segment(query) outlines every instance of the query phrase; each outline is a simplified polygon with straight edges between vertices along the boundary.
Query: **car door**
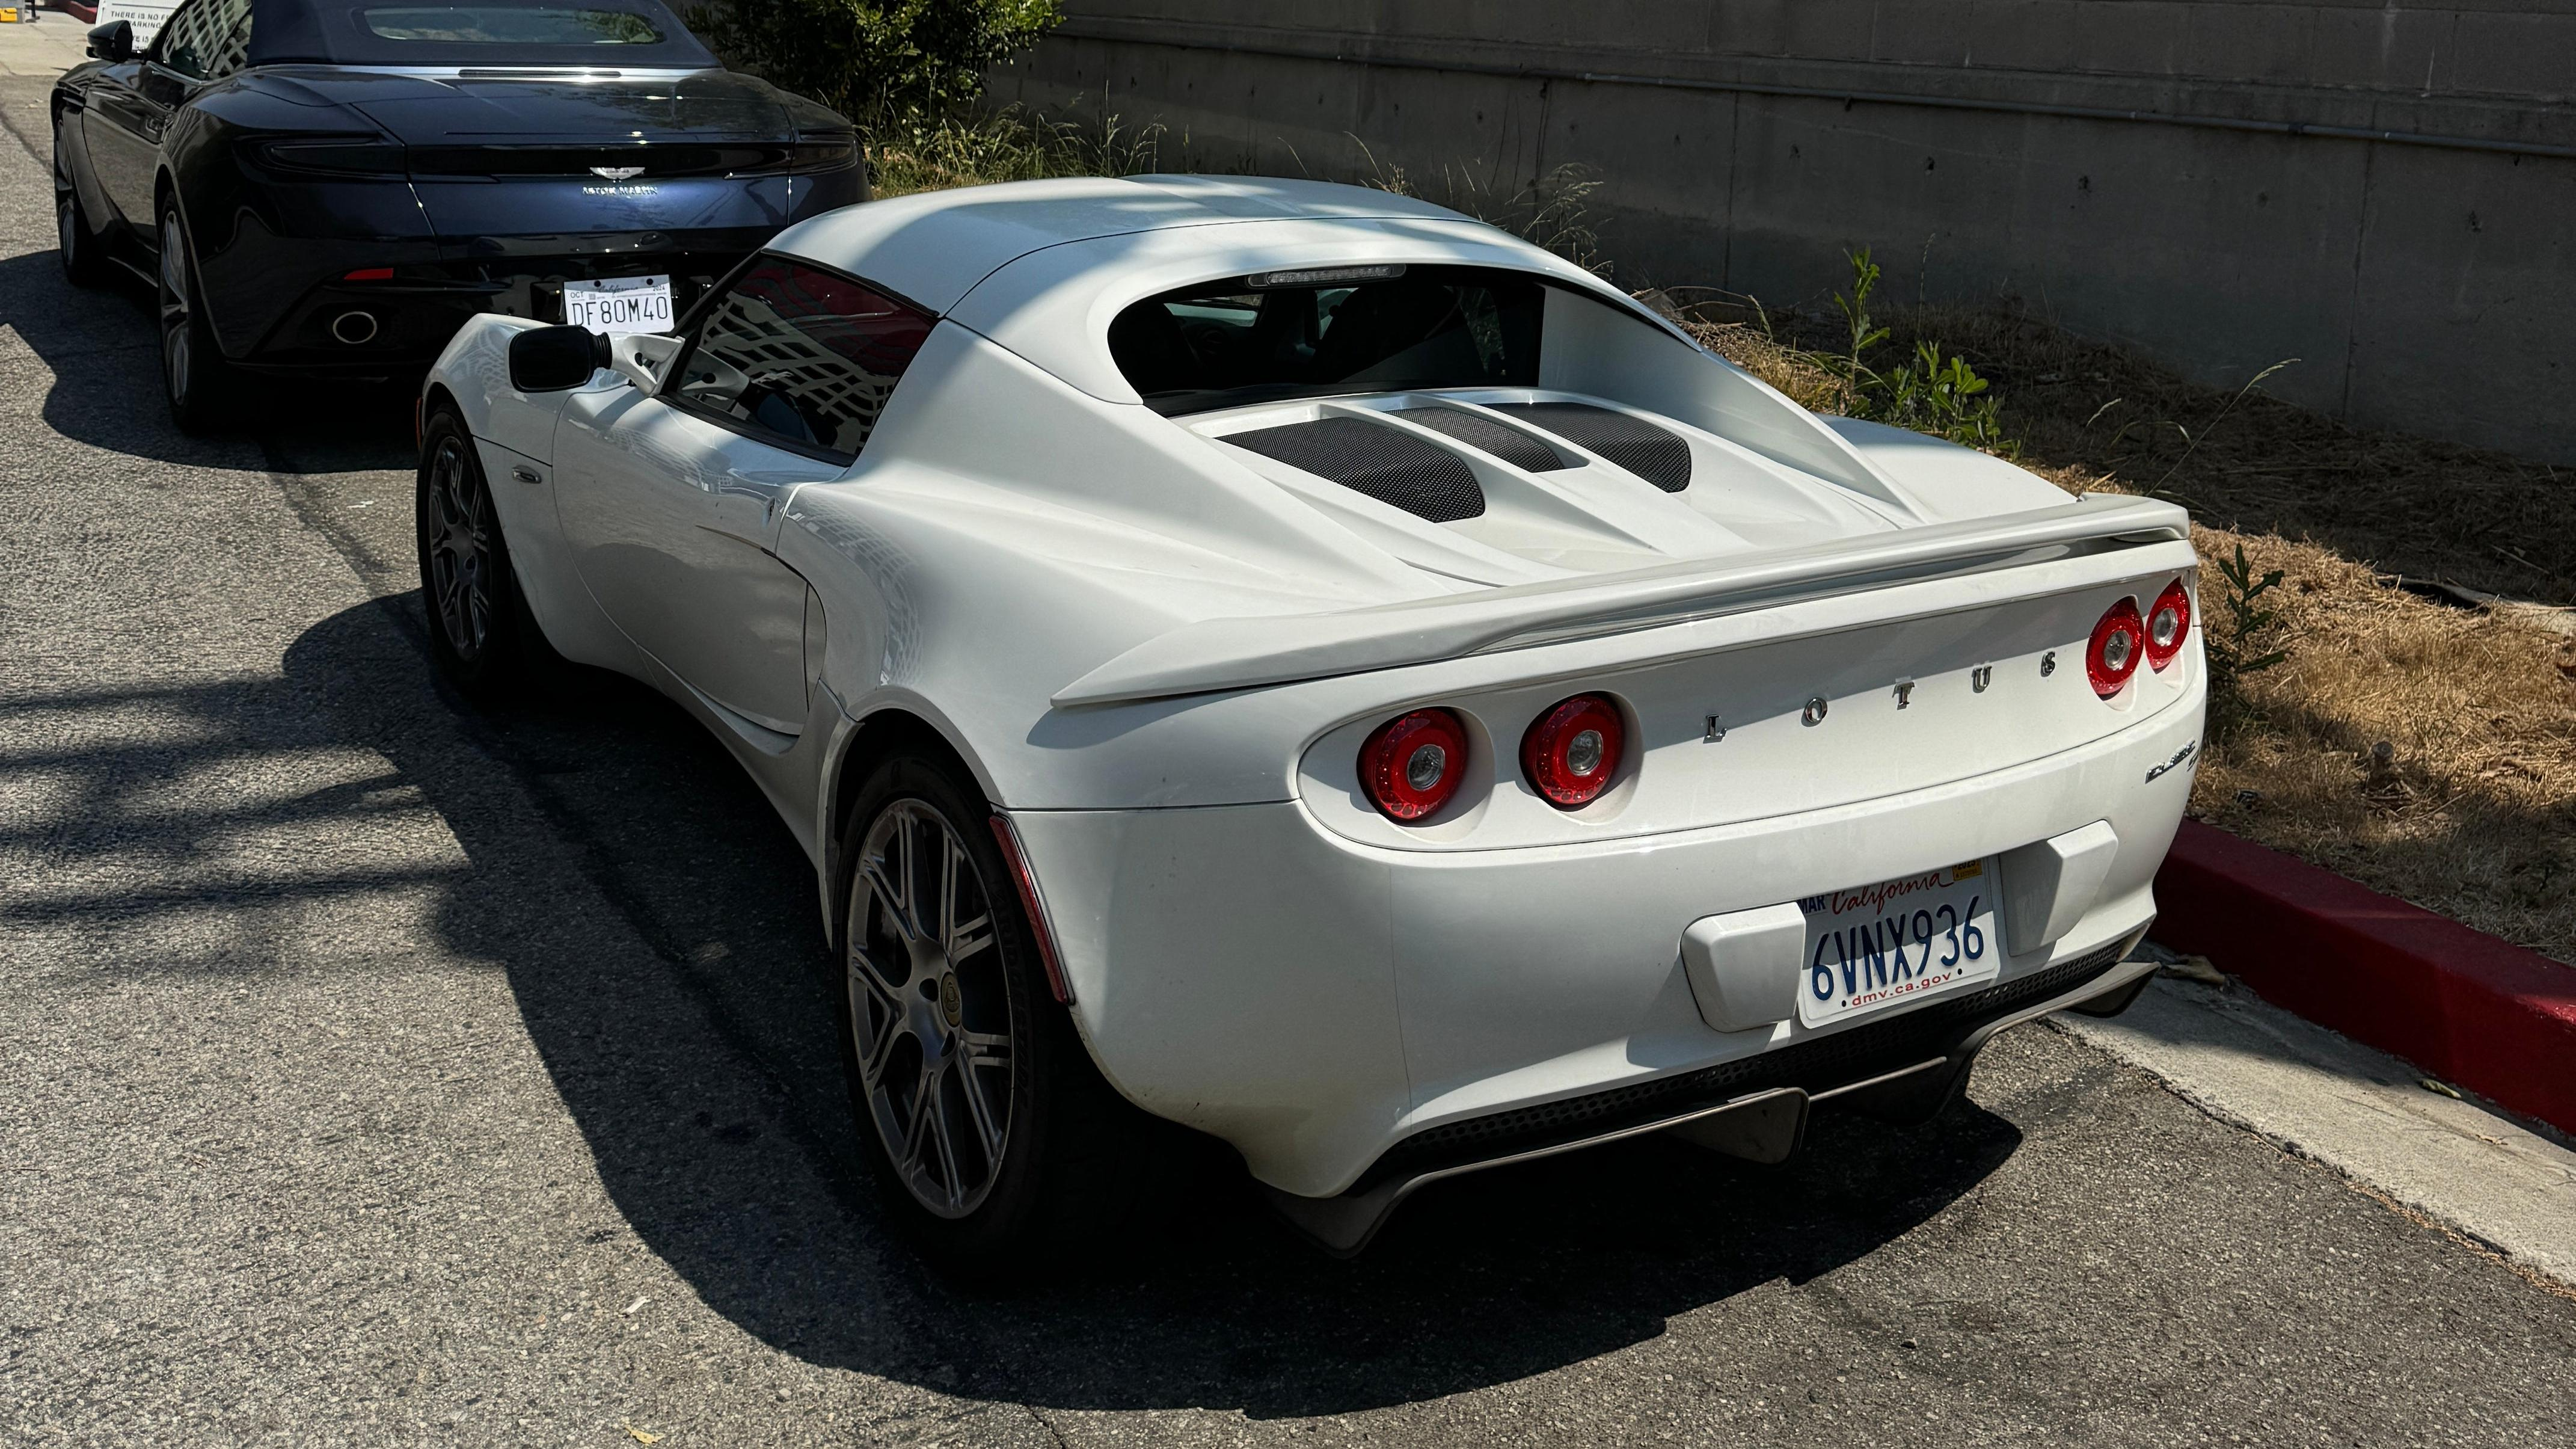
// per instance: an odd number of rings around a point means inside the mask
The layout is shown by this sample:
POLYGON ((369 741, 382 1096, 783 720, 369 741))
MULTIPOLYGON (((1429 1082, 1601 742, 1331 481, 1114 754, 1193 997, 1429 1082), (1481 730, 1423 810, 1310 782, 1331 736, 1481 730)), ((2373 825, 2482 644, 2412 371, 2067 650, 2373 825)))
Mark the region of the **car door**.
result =
POLYGON ((584 581, 613 623, 700 694, 771 732, 798 733, 807 712, 804 636, 807 585, 773 553, 787 498, 798 486, 839 477, 855 462, 889 394, 929 330, 933 319, 871 287, 805 263, 763 256, 699 311, 688 340, 651 393, 620 383, 577 390, 568 400, 555 443, 556 493, 561 525, 584 581))
POLYGON ((97 180, 117 215, 144 236, 156 236, 154 197, 162 141, 177 109, 207 80, 233 73, 244 63, 251 20, 251 0, 189 0, 170 15, 140 58, 108 69, 94 87, 82 130, 97 180))

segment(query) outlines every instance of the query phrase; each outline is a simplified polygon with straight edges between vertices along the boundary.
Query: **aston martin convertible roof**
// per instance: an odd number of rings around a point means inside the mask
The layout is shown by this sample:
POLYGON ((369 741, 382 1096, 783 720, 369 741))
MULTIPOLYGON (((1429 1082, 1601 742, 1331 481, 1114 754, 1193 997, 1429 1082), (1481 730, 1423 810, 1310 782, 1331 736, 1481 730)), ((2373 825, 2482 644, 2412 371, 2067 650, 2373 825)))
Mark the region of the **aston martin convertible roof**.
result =
POLYGON ((253 65, 305 62, 322 64, 690 69, 713 67, 719 63, 660 0, 469 0, 465 3, 405 3, 401 0, 254 0, 247 59, 253 65), (531 39, 567 27, 590 30, 596 38, 579 44, 541 44, 531 39), (510 12, 531 12, 514 28, 510 12))
POLYGON ((1119 179, 1075 178, 928 192, 846 208, 792 226, 776 239, 771 248, 847 269, 864 257, 868 280, 942 316, 994 271, 1031 253, 1068 243, 1191 227, 1257 221, 1386 219, 1478 226, 1456 212, 1391 192, 1329 183, 1254 177, 1147 175, 1119 179))

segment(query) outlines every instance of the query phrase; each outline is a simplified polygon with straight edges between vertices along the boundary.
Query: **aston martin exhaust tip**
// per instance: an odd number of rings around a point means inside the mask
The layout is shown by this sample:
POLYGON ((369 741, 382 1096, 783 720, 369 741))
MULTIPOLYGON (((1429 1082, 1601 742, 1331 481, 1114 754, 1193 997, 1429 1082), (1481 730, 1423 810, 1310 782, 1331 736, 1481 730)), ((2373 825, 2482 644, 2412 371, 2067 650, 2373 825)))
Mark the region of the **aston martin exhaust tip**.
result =
POLYGON ((372 313, 362 310, 350 310, 334 318, 330 325, 332 335, 346 345, 361 345, 374 339, 379 331, 378 321, 372 313))

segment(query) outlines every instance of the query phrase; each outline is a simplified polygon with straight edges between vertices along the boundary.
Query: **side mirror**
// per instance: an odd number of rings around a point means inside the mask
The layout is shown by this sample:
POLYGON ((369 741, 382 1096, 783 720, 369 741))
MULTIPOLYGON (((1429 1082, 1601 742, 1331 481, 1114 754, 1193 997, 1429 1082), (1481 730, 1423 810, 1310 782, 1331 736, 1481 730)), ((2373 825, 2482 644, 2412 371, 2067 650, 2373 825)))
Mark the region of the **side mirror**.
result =
POLYGON ((88 31, 86 49, 89 56, 112 63, 120 63, 132 58, 134 51, 132 24, 128 21, 118 20, 96 26, 88 31))
POLYGON ((578 326, 562 325, 521 330, 512 337, 507 350, 511 385, 522 393, 566 390, 586 383, 597 369, 610 365, 610 338, 578 326))

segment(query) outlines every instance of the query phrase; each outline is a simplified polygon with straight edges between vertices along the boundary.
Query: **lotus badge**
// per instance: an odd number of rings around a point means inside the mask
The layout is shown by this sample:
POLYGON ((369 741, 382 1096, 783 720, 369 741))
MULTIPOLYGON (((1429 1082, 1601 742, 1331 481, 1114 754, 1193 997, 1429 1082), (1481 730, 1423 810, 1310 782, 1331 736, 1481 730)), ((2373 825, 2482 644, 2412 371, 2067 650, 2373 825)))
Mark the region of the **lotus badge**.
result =
POLYGON ((611 182, 623 182, 642 174, 645 168, 638 166, 626 167, 590 167, 592 174, 611 182))

